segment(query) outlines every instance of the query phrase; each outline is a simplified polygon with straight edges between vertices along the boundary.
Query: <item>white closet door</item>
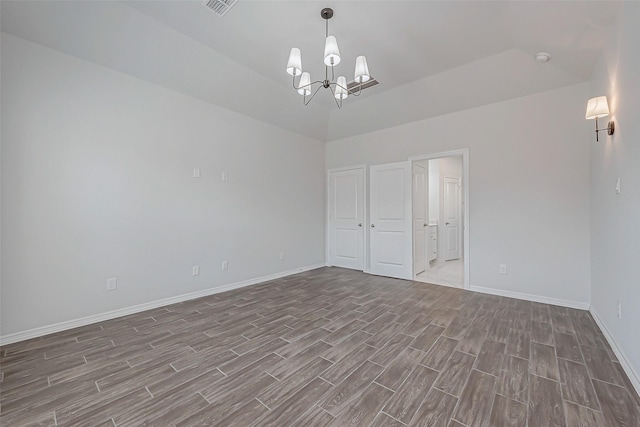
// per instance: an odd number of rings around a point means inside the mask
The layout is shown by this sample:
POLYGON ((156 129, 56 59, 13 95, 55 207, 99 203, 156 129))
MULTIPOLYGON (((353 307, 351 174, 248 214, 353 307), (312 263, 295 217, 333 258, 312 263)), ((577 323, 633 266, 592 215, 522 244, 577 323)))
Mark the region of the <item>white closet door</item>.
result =
POLYGON ((411 195, 412 187, 410 162, 403 162, 372 166, 370 168, 370 258, 371 266, 370 270, 372 274, 412 280, 412 226, 411 195))
POLYGON ((329 249, 330 265, 359 270, 364 269, 364 169, 354 169, 341 171, 330 171, 329 176, 329 249))

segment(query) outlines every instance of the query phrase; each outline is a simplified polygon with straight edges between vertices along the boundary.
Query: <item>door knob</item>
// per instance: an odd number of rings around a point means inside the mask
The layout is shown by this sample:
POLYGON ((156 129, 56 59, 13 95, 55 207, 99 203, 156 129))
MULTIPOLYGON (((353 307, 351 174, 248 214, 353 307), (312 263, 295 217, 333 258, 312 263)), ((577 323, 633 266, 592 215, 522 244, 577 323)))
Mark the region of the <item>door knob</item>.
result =
POLYGON ((445 225, 450 225, 450 223, 448 222, 446 222, 445 225))
POLYGON ((371 224, 371 228, 375 228, 375 225, 373 224, 371 224))
POLYGON ((426 227, 429 225, 426 223, 422 225, 425 227, 426 227))
POLYGON ((358 223, 358 227, 362 227, 362 223, 358 223))

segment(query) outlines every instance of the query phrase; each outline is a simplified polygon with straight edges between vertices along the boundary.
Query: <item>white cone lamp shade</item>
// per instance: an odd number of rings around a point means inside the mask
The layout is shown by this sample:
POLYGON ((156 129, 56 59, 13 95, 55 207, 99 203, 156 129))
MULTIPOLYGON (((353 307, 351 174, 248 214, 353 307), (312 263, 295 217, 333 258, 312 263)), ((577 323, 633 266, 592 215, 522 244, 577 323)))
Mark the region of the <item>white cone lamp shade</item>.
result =
POLYGON ((607 100, 606 96, 601 96, 599 97, 593 98, 588 101, 586 112, 585 119, 595 119, 600 118, 606 116, 610 114, 607 100))
POLYGON ((303 72, 300 78, 299 84, 298 87, 298 92, 300 95, 307 96, 311 94, 311 89, 310 85, 311 81, 310 77, 310 73, 306 72, 303 72))
POLYGON ((288 60, 286 69, 287 73, 294 76, 298 75, 302 72, 301 57, 301 53, 299 48, 292 48, 290 52, 289 58, 288 60))
POLYGON ((363 83, 369 80, 370 76, 367 63, 365 56, 358 56, 356 59, 355 72, 355 76, 354 80, 358 83, 363 83))
POLYGON ((337 83, 335 90, 335 98, 341 100, 346 99, 348 95, 347 89, 347 84, 346 77, 344 76, 339 76, 337 79, 336 83, 337 83))
POLYGON ((328 35, 325 42, 324 59, 324 63, 328 66, 334 66, 340 64, 340 54, 336 38, 332 35, 328 35))

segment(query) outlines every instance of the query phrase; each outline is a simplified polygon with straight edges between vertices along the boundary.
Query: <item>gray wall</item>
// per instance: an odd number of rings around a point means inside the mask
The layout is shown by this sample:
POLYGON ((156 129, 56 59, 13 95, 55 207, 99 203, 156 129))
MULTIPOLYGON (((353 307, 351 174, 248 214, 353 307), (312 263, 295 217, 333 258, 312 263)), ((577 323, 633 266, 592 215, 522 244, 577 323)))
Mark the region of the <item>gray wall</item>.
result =
POLYGON ((2 39, 2 298, 0 335, 4 336, 62 322, 308 266, 324 263, 324 144, 4 33, 2 39), (105 278, 117 275, 118 290, 105 292, 105 278), (191 276, 192 265, 200 265, 200 276, 191 276), (193 168, 201 168, 201 179, 193 179, 193 168), (229 271, 221 271, 221 260, 228 259, 229 271), (229 182, 221 182, 221 172, 228 172, 229 182), (283 262, 279 257, 281 250, 287 254, 283 262))
POLYGON ((553 301, 588 307, 590 299, 590 208, 589 181, 589 124, 583 119, 589 85, 585 83, 408 124, 333 142, 327 144, 326 161, 328 169, 360 164, 371 165, 406 160, 410 157, 469 148, 470 244, 470 285, 545 298, 553 301), (508 265, 508 275, 497 274, 500 263, 508 265))
MULTIPOLYGON (((640 100, 640 50, 637 45, 640 38, 640 2, 625 2, 601 58, 595 68, 591 81, 590 96, 607 95, 612 115, 599 120, 600 127, 606 127, 608 120, 615 119, 616 131, 612 137, 607 136, 606 132, 600 133, 600 142, 595 142, 595 135, 590 135, 587 141, 591 151, 591 198, 592 219, 591 223, 592 243, 591 267, 592 273, 592 308, 608 333, 613 337, 619 348, 623 360, 632 370, 636 388, 640 393, 640 342, 638 328, 640 324, 640 100), (616 194, 615 186, 617 177, 621 177, 621 194, 616 194), (617 318, 617 303, 622 302, 622 319, 617 318)), ((588 121, 590 129, 595 129, 594 121, 588 121)))

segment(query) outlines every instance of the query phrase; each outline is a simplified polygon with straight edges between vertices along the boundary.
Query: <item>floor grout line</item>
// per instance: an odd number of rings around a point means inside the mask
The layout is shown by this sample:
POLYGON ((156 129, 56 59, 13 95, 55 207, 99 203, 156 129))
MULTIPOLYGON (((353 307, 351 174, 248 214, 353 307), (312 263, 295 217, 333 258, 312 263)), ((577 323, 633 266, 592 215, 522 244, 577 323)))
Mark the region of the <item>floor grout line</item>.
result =
POLYGON ((266 374, 273 378, 278 382, 281 382, 281 380, 276 377, 268 372, 269 371, 264 371, 266 374))
POLYGON ((395 390, 392 390, 392 389, 381 384, 374 380, 373 382, 372 380, 372 383, 382 387, 390 391, 395 394, 395 390))
POLYGON ((315 407, 319 408, 321 410, 329 415, 335 419, 336 417, 328 411, 318 404, 316 403, 315 407))
POLYGON ((273 409, 270 408, 263 402, 257 397, 254 397, 255 401, 256 400, 266 408, 270 411, 273 409))
POLYGON ((380 413, 382 413, 396 421, 404 425, 409 425, 394 417, 388 413, 381 409, 379 412, 380 413))
POLYGON ((199 391, 196 393, 198 394, 209 404, 211 404, 211 402, 199 391))

